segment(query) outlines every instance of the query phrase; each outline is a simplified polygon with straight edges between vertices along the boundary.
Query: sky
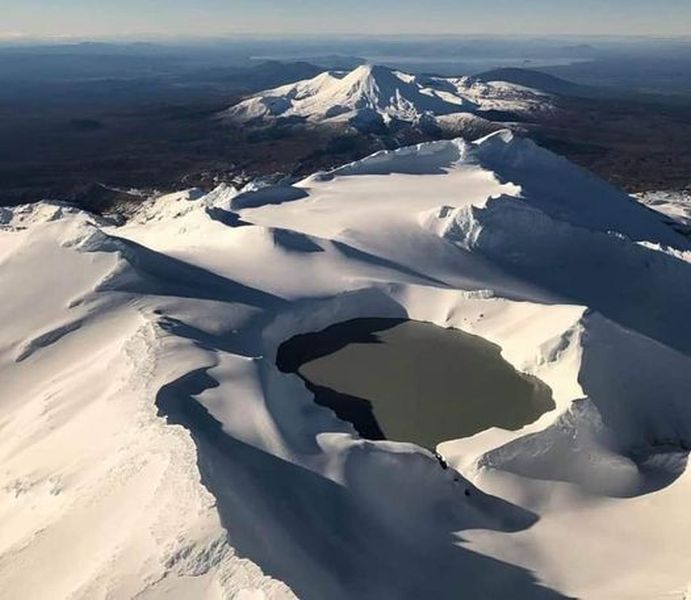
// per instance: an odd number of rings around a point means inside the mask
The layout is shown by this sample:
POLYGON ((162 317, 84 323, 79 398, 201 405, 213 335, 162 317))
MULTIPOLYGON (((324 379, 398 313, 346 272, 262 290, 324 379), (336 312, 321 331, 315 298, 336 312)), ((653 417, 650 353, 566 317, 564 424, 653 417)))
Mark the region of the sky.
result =
POLYGON ((31 37, 68 37, 87 38, 158 35, 200 37, 224 35, 231 33, 282 34, 416 34, 526 34, 643 35, 670 36, 691 34, 691 0, 301 0, 2 0, 0 23, 0 39, 31 37))

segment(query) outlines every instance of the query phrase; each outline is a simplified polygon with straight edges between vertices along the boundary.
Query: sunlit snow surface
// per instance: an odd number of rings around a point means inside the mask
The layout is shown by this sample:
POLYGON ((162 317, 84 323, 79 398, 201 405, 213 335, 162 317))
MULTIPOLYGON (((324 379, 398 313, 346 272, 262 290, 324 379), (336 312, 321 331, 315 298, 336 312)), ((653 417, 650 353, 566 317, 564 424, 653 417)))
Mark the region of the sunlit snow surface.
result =
POLYGON ((691 574, 690 478, 685 465, 691 441, 691 243, 658 214, 532 142, 502 132, 474 143, 438 142, 378 155, 290 186, 239 193, 223 186, 207 196, 191 190, 147 201, 134 219, 119 227, 64 205, 45 203, 0 211, 0 582, 3 598, 304 598, 308 599, 527 598, 649 599, 683 597, 691 574), (461 329, 501 346, 503 357, 520 371, 539 377, 552 388, 557 408, 518 432, 493 429, 437 447, 451 468, 444 471, 431 453, 409 444, 362 441, 328 410, 315 405, 300 379, 275 368, 276 348, 289 337, 358 317, 408 318, 461 329))
POLYGON ((659 212, 669 218, 672 223, 677 223, 688 232, 691 232, 691 190, 684 190, 678 191, 673 190, 669 191, 654 191, 641 193, 636 195, 637 199, 642 203, 650 208, 659 212))

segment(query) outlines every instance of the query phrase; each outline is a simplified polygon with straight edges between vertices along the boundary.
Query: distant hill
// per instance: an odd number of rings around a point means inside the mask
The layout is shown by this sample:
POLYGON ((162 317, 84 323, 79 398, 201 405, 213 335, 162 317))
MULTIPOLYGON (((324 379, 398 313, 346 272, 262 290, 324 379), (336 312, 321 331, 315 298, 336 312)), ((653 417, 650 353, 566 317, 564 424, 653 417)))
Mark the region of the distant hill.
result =
POLYGON ((535 89, 552 94, 579 96, 589 96, 593 95, 594 90, 588 86, 580 85, 539 71, 519 68, 501 68, 488 71, 477 75, 476 78, 485 82, 502 81, 535 89))
POLYGON ((322 72, 322 68, 306 62, 283 62, 268 60, 249 67, 238 67, 234 66, 200 69, 185 75, 186 82, 222 82, 228 85, 232 85, 240 89, 255 91, 287 84, 299 80, 310 79, 322 72))
POLYGON ((311 79, 323 71, 321 67, 315 65, 308 62, 301 61, 297 62, 282 62, 270 60, 240 71, 236 74, 236 78, 240 83, 242 77, 248 77, 251 83, 251 88, 258 89, 283 85, 298 80, 311 79))
POLYGON ((328 55, 318 55, 301 58, 303 61, 323 67, 330 70, 351 70, 367 63, 367 60, 361 57, 335 54, 330 54, 328 55))

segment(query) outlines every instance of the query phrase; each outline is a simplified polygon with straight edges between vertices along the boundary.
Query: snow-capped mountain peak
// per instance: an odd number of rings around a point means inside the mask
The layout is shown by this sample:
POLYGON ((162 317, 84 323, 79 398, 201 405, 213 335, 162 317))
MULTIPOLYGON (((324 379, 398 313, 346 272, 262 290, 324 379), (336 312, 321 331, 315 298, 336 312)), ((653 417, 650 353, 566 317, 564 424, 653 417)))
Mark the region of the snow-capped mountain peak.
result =
POLYGON ((332 87, 331 94, 324 94, 324 99, 331 99, 334 105, 360 110, 367 109, 376 111, 380 114, 405 120, 417 118, 421 113, 446 114, 458 111, 458 105, 441 98, 431 89, 427 89, 418 83, 414 76, 380 66, 366 65, 357 68, 348 74, 340 81, 341 85, 332 87))
POLYGON ((332 71, 323 73, 312 79, 298 82, 256 94, 223 112, 221 117, 228 122, 261 127, 293 121, 297 124, 320 125, 349 125, 361 130, 375 126, 418 123, 423 120, 433 121, 442 126, 445 117, 453 115, 482 115, 489 110, 515 113, 532 112, 553 108, 549 96, 536 90, 503 82, 480 82, 468 77, 453 78, 423 77, 377 65, 362 65, 349 72, 332 71))

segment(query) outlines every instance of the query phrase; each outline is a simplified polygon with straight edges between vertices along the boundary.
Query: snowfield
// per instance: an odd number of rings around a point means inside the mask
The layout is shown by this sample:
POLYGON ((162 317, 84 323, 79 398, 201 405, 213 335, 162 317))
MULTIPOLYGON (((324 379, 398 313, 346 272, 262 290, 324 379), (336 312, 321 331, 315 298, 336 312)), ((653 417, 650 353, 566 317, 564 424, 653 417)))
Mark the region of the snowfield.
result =
POLYGON ((280 125, 328 126, 341 129, 345 127, 365 131, 414 125, 423 128, 435 127, 445 132, 487 126, 496 112, 512 115, 525 115, 553 112, 555 108, 548 94, 518 85, 499 81, 486 82, 472 77, 445 78, 433 76, 414 75, 376 65, 363 65, 350 72, 334 71, 325 72, 311 79, 260 92, 227 109, 219 116, 226 122, 251 127, 264 128, 280 125))
POLYGON ((590 174, 528 141, 503 131, 475 142, 441 141, 379 154, 292 185, 242 191, 221 187, 208 195, 192 190, 146 201, 137 215, 121 227, 57 202, 0 210, 0 318, 0 598, 280 599, 571 598, 617 600, 686 598, 691 580, 688 453, 691 446, 691 244, 660 215, 590 174), (404 317, 461 329, 500 345, 505 360, 551 385, 557 408, 519 431, 488 430, 470 438, 445 442, 437 448, 452 468, 444 470, 432 454, 411 444, 362 440, 330 411, 316 405, 300 379, 275 368, 276 349, 288 338, 356 317, 404 317))

